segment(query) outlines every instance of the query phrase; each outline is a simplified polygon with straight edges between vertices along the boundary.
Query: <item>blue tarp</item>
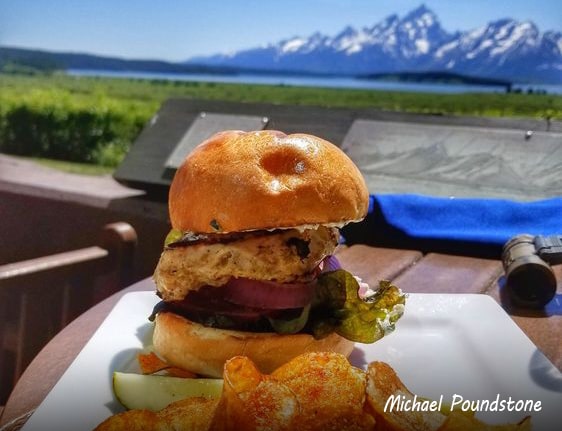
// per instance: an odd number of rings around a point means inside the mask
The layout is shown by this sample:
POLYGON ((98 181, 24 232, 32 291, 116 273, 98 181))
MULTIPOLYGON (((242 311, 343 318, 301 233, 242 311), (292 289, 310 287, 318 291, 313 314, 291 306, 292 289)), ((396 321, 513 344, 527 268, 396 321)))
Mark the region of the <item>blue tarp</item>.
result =
POLYGON ((524 233, 535 235, 547 235, 562 234, 562 197, 553 198, 530 202, 520 202, 503 199, 449 198, 417 195, 413 194, 382 194, 371 196, 369 214, 363 223, 346 225, 344 236, 348 243, 364 243, 388 247, 409 248, 429 252, 431 251, 499 258, 502 247, 513 236, 524 233))
POLYGON ((500 199, 446 198, 407 194, 384 194, 370 197, 370 216, 374 216, 373 211, 380 211, 386 223, 413 238, 454 241, 467 241, 495 245, 502 245, 510 238, 521 233, 540 235, 562 234, 562 201, 560 197, 530 202, 519 202, 500 199))

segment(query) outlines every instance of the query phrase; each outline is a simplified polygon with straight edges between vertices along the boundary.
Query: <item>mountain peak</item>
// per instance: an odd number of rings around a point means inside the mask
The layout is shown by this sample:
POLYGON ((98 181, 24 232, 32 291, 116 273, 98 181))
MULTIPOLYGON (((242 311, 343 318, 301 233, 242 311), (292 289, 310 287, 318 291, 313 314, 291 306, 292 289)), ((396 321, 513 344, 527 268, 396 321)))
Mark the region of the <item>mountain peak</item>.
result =
POLYGON ((510 18, 498 19, 475 29, 450 33, 443 29, 436 14, 423 3, 403 16, 392 14, 369 27, 358 28, 348 25, 335 35, 331 36, 316 32, 306 37, 297 36, 268 45, 267 49, 249 49, 230 56, 212 55, 207 63, 198 58, 197 63, 278 71, 294 71, 348 74, 366 74, 424 70, 443 70, 470 75, 512 79, 533 79, 555 82, 561 82, 560 71, 562 67, 562 35, 554 32, 541 33, 532 21, 519 22, 510 18))
POLYGON ((430 31, 435 37, 435 42, 440 43, 445 39, 448 38, 448 34, 442 28, 436 14, 423 4, 422 5, 408 13, 403 18, 399 20, 399 25, 404 31, 409 33, 411 38, 416 38, 421 34, 425 34, 430 31))
POLYGON ((422 3, 420 6, 406 14, 404 18, 403 19, 404 21, 409 20, 420 18, 427 14, 428 15, 432 18, 436 18, 436 14, 422 3))
POLYGON ((516 21, 514 19, 505 17, 503 18, 497 19, 495 20, 490 22, 489 25, 498 26, 504 26, 510 24, 514 24, 516 21))
POLYGON ((434 13, 423 3, 421 4, 410 13, 416 14, 415 13, 419 14, 423 14, 427 12, 434 13))
POLYGON ((357 30, 353 27, 349 25, 347 25, 341 32, 337 34, 336 39, 351 36, 357 33, 357 30))
POLYGON ((391 14, 384 19, 383 22, 385 25, 389 25, 398 21, 399 21, 399 16, 396 14, 391 14))

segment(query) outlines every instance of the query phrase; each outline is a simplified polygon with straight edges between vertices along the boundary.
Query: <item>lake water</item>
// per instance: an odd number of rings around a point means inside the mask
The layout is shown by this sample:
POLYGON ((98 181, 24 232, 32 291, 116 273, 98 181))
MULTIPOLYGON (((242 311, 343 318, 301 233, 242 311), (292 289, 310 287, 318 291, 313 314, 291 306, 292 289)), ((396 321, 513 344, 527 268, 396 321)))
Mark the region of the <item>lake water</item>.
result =
MULTIPOLYGON (((318 87, 383 90, 413 92, 442 93, 466 93, 470 92, 505 93, 505 88, 501 86, 492 86, 457 84, 422 83, 409 83, 371 80, 337 76, 331 77, 284 75, 238 74, 234 75, 208 74, 186 74, 121 71, 89 70, 82 70, 68 69, 68 74, 76 76, 94 76, 118 78, 125 78, 146 79, 151 80, 158 79, 182 81, 234 83, 318 87)), ((562 94, 562 85, 531 85, 532 90, 543 90, 550 94, 562 94)), ((525 85, 514 85, 514 88, 520 88, 525 92, 529 86, 525 85)))

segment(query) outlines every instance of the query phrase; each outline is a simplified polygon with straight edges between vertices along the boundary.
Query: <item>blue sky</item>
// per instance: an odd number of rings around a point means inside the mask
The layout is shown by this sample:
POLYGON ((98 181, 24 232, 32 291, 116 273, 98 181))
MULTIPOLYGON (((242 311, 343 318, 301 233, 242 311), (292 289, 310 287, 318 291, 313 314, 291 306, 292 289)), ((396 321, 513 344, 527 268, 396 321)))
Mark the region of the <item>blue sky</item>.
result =
MULTIPOLYGON (((224 52, 262 45, 296 35, 308 36, 316 30, 332 36, 348 24, 357 27, 370 26, 394 12, 401 16, 420 5, 423 1, 399 0, 212 0, 185 1, 173 0, 0 0, 0 45, 92 53, 130 58, 154 58, 177 61, 193 56, 224 52)), ((543 30, 562 30, 562 0, 424 0, 425 4, 437 14, 444 28, 449 31, 471 29, 500 18, 509 17, 519 20, 532 20, 543 30)))

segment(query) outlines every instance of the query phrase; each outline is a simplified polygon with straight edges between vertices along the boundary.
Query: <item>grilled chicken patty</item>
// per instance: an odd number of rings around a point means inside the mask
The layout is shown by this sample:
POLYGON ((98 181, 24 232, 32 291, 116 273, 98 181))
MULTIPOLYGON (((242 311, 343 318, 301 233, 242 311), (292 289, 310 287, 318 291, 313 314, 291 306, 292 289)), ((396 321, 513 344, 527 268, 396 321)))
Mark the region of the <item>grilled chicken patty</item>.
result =
POLYGON ((216 235, 209 241, 198 240, 165 248, 155 271, 154 277, 160 296, 166 301, 183 299, 189 291, 196 290, 204 286, 222 286, 232 277, 274 281, 284 283, 310 281, 314 276, 314 271, 323 258, 333 253, 338 243, 339 233, 337 229, 320 226, 316 229, 306 229, 302 231, 295 229, 279 230, 260 234, 251 231, 235 240, 225 237, 225 242, 217 242, 216 235))

